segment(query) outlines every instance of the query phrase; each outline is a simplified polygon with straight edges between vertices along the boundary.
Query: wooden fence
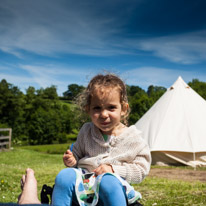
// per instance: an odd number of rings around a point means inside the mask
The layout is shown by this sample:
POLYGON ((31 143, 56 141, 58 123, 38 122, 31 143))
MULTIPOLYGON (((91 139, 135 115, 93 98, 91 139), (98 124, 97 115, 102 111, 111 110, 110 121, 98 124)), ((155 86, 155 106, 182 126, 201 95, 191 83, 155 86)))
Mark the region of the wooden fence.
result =
POLYGON ((12 129, 10 128, 0 128, 0 151, 4 149, 10 149, 11 147, 11 141, 12 129))

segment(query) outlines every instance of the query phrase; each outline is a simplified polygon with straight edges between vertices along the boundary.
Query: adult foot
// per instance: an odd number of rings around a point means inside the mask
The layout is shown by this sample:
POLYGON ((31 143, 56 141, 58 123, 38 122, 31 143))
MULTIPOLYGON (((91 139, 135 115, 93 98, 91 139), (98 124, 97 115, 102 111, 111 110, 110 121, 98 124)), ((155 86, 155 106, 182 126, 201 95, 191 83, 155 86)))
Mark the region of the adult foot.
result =
POLYGON ((18 204, 40 204, 40 202, 38 198, 37 189, 37 181, 34 175, 34 171, 32 169, 28 168, 27 170, 26 168, 26 175, 23 175, 21 181, 21 186, 22 192, 19 197, 18 202, 18 204))

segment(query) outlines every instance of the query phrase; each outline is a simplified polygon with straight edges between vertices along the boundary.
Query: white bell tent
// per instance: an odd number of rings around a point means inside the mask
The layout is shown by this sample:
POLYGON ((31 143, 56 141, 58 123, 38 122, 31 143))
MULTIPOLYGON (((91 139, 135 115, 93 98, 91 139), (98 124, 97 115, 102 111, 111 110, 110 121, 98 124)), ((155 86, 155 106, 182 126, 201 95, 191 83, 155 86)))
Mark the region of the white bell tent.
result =
POLYGON ((137 128, 143 132, 143 137, 147 142, 150 148, 152 156, 152 164, 167 165, 175 165, 182 164, 194 167, 199 166, 206 166, 206 101, 190 87, 185 83, 180 76, 176 81, 144 115, 139 121, 135 124, 137 128))

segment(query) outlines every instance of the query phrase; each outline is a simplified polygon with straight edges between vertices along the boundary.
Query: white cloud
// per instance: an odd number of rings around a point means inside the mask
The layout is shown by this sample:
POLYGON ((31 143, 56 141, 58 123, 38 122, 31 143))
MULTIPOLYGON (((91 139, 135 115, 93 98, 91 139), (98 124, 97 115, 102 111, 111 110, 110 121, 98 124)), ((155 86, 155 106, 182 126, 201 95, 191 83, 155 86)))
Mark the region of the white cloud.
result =
POLYGON ((7 80, 6 81, 14 86, 16 86, 23 92, 24 92, 29 88, 27 87, 32 86, 36 88, 39 86, 34 82, 32 77, 24 76, 20 75, 16 75, 1 73, 0 76, 0 82, 3 79, 7 80))
MULTIPOLYGON (((62 66, 52 65, 18 65, 18 69, 14 69, 10 64, 8 68, 6 67, 0 66, 0 79, 6 79, 7 81, 15 86, 17 86, 24 92, 29 86, 33 86, 36 89, 49 87, 53 85, 57 86, 57 91, 60 96, 61 94, 67 90, 68 85, 74 83, 86 86, 92 77, 99 72, 103 72, 103 70, 76 68, 70 68, 62 66)), ((201 81, 205 81, 206 77, 206 74, 202 74, 201 71, 177 69, 150 67, 140 67, 134 69, 128 70, 128 68, 125 72, 115 71, 115 73, 121 76, 125 80, 126 84, 139 86, 145 90, 151 85, 158 86, 162 86, 167 88, 171 86, 176 80, 180 75, 187 84, 190 81, 195 78, 199 79, 201 81)))
POLYGON ((201 73, 197 73, 193 71, 189 71, 178 69, 178 70, 166 68, 148 67, 142 67, 131 70, 128 70, 128 71, 122 74, 123 78, 125 79, 127 84, 132 85, 137 85, 144 89, 145 91, 151 85, 158 86, 162 86, 166 88, 169 88, 176 80, 180 75, 187 84, 190 81, 195 78, 199 79, 201 81, 205 81, 206 77, 206 74, 202 75, 201 73))
MULTIPOLYGON (((0 7, 1 11, 0 28, 0 49, 5 52, 9 53, 23 59, 23 51, 29 52, 45 56, 57 57, 63 53, 99 56, 106 56, 132 53, 137 55, 141 50, 151 52, 154 56, 162 58, 168 61, 180 64, 191 64, 206 61, 206 30, 202 31, 177 35, 143 39, 139 38, 135 38, 136 32, 132 34, 133 38, 127 38, 125 33, 121 30, 127 28, 124 24, 126 20, 117 15, 105 15, 102 11, 100 14, 100 7, 104 5, 104 9, 108 6, 105 2, 93 5, 89 2, 82 1, 78 2, 66 1, 52 1, 48 0, 40 1, 27 1, 29 0, 13 1, 9 0, 4 2, 0 7)), ((115 3, 109 3, 111 4, 114 6, 115 3)))
POLYGON ((61 94, 67 90, 69 84, 73 84, 73 83, 81 85, 86 86, 91 78, 99 72, 103 72, 101 69, 97 70, 96 68, 91 68, 71 67, 58 64, 44 64, 39 65, 31 64, 20 64, 16 65, 10 64, 6 66, 0 65, 0 79, 6 79, 7 81, 15 86, 18 86, 24 93, 29 86, 33 86, 36 89, 49 87, 53 85, 57 87, 57 91, 60 96, 61 94))
POLYGON ((61 94, 66 91, 69 84, 75 83, 81 85, 86 85, 88 81, 88 76, 89 76, 94 73, 94 70, 90 69, 75 68, 61 67, 57 65, 43 65, 39 66, 33 65, 20 65, 20 68, 28 72, 32 78, 32 81, 40 87, 44 88, 49 87, 53 85, 57 86, 57 90, 59 95, 63 95, 61 94))
POLYGON ((16 50, 14 50, 14 49, 7 46, 6 47, 2 46, 0 46, 0 48, 3 52, 11 54, 19 58, 23 58, 23 55, 19 52, 16 50))
POLYGON ((7 79, 5 80, 9 83, 11 83, 15 82, 14 86, 16 86, 23 83, 24 84, 32 83, 33 81, 34 80, 30 77, 13 75, 9 74, 3 74, 1 73, 0 75, 1 79, 7 79))
POLYGON ((119 29, 111 26, 112 23, 119 24, 114 17, 103 17, 100 15, 94 14, 94 10, 86 4, 80 3, 73 4, 67 1, 58 2, 46 0, 39 5, 38 1, 19 1, 18 4, 12 1, 5 2, 5 4, 0 6, 5 16, 7 16, 5 22, 0 21, 0 36, 1 34, 0 43, 0 49, 4 51, 17 56, 20 57, 19 50, 23 50, 46 56, 55 56, 61 53, 66 53, 90 55, 111 55, 119 52, 118 49, 112 47, 108 38, 113 34, 117 33, 119 29))
POLYGON ((83 70, 80 68, 75 68, 61 67, 57 65, 24 65, 22 64, 17 66, 17 68, 16 68, 12 65, 4 66, 0 65, 0 81, 5 78, 7 82, 19 87, 22 92, 25 92, 28 87, 31 86, 35 87, 35 89, 44 88, 49 87, 53 85, 57 86, 57 91, 59 95, 63 95, 61 94, 66 91, 69 84, 75 83, 81 85, 86 85, 88 80, 87 76, 93 73, 92 70, 83 70))
POLYGON ((153 52, 155 56, 157 56, 163 58, 172 62, 184 64, 192 64, 204 61, 206 61, 206 31, 202 31, 196 32, 178 35, 161 37, 143 40, 139 45, 142 50, 149 51, 153 52))

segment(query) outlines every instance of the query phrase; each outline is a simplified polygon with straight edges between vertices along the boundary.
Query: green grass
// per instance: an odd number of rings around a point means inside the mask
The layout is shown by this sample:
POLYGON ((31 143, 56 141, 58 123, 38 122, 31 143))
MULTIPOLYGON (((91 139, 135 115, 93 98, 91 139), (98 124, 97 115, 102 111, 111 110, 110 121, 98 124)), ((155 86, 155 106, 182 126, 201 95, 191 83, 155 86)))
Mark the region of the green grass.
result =
POLYGON ((20 182, 21 176, 25 173, 25 169, 29 167, 35 170, 35 174, 38 182, 38 191, 40 192, 42 185, 46 183, 52 186, 54 184, 54 180, 59 171, 64 168, 62 159, 62 155, 57 155, 45 154, 30 150, 20 149, 16 149, 6 152, 0 152, 0 202, 16 202, 21 190, 20 187, 20 182))
POLYGON ((194 206, 206 205, 206 186, 205 182, 204 184, 200 182, 189 182, 174 180, 170 180, 162 178, 156 178, 148 177, 140 184, 135 186, 135 190, 136 189, 141 192, 142 196, 143 194, 143 199, 140 201, 145 205, 156 205, 161 206, 166 205, 171 206, 169 205, 194 206))
POLYGON ((43 153, 52 154, 63 154, 70 146, 73 142, 73 141, 68 142, 70 143, 60 144, 45 145, 41 145, 27 146, 21 146, 18 148, 24 149, 31 150, 43 153))
MULTIPOLYGON (((13 150, 5 152, 0 152, 0 202, 17 202, 17 198, 21 191, 20 186, 20 181, 22 174, 24 174, 26 168, 29 167, 35 170, 35 175, 37 179, 38 183, 38 193, 40 193, 43 184, 47 184, 53 186, 55 177, 60 170, 64 168, 62 157, 63 152, 60 154, 46 154, 41 152, 46 152, 48 148, 53 146, 32 146, 25 149, 19 148, 14 148, 13 150)), ((140 191, 143 197, 142 201, 140 202, 146 206, 155 206, 153 205, 161 206, 166 205, 171 206, 175 205, 176 206, 197 206, 206 205, 206 183, 196 182, 189 182, 173 180, 163 179, 164 178, 147 177, 142 183, 134 186, 138 191, 140 191)), ((61 150, 65 151, 63 145, 59 145, 64 149, 61 150)), ((54 148, 58 147, 55 144, 54 148)), ((188 169, 187 167, 182 169, 188 169)))

